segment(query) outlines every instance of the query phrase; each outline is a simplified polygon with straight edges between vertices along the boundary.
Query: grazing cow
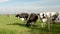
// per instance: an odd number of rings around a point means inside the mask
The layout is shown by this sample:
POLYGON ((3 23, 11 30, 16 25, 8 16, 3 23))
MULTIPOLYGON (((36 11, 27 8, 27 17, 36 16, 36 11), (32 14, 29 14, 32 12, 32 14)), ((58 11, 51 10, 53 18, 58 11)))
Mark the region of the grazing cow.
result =
POLYGON ((51 17, 50 17, 53 23, 55 24, 55 21, 59 14, 58 12, 47 12, 47 17, 49 17, 51 13, 51 17))
POLYGON ((29 15, 28 13, 20 13, 22 14, 18 14, 14 17, 18 17, 21 18, 22 22, 23 20, 27 20, 27 19, 29 15))
POLYGON ((56 20, 57 17, 58 19, 59 13, 58 12, 49 12, 48 11, 47 16, 48 28, 49 32, 50 30, 50 23, 54 22, 52 23, 56 24, 55 23, 54 21, 56 20))
POLYGON ((30 25, 31 27, 31 23, 35 22, 34 23, 37 21, 38 17, 39 16, 34 13, 33 13, 29 15, 29 18, 26 24, 28 28, 30 25))
POLYGON ((60 15, 59 13, 58 17, 53 21, 58 24, 59 22, 60 24, 60 15))

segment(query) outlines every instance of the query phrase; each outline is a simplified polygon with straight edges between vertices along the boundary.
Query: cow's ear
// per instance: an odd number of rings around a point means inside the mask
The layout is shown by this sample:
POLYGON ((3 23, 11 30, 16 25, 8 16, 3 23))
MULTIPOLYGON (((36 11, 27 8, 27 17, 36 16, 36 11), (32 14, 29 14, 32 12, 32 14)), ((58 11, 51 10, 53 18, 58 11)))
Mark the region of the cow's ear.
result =
POLYGON ((39 13, 36 15, 41 15, 39 13))

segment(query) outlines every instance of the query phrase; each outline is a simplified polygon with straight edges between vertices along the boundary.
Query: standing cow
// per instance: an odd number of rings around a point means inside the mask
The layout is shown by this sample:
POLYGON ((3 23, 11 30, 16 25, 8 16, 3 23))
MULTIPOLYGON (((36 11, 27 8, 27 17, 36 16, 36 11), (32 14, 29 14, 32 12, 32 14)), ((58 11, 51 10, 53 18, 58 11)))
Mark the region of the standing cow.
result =
POLYGON ((40 20, 42 23, 41 24, 42 28, 46 26, 45 25, 47 21, 47 17, 46 13, 42 13, 38 14, 40 18, 40 20))

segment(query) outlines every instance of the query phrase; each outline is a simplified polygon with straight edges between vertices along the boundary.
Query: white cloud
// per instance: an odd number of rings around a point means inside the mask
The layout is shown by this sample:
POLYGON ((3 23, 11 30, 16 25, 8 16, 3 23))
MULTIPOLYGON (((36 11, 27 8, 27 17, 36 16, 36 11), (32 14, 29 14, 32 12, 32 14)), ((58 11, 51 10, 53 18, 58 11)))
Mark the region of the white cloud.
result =
POLYGON ((0 0, 0 3, 5 2, 10 0, 0 0))

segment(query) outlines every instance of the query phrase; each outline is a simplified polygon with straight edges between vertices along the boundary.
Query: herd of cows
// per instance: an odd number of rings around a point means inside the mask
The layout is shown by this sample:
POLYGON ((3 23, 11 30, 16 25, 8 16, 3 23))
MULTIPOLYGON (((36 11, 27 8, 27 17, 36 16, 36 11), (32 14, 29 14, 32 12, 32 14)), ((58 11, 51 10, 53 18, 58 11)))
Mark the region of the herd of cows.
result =
POLYGON ((42 28, 45 26, 46 22, 56 24, 54 23, 60 22, 60 15, 59 17, 60 13, 58 12, 42 12, 38 14, 32 13, 30 14, 26 13, 16 14, 15 18, 16 17, 22 18, 20 19, 26 21, 26 25, 27 27, 32 26, 30 25, 34 22, 35 24, 38 18, 38 15, 41 21, 41 24, 42 28))
POLYGON ((32 21, 33 22, 36 22, 38 18, 38 15, 34 13, 30 14, 30 15, 26 13, 20 13, 22 14, 18 14, 14 17, 18 17, 22 19, 20 20, 24 20, 27 22, 26 25, 27 27, 31 26, 32 21), (26 20, 27 20, 28 21, 26 21, 26 20))

